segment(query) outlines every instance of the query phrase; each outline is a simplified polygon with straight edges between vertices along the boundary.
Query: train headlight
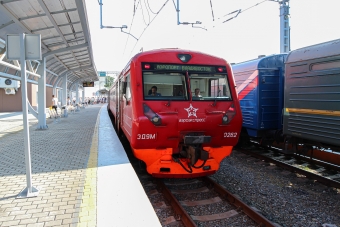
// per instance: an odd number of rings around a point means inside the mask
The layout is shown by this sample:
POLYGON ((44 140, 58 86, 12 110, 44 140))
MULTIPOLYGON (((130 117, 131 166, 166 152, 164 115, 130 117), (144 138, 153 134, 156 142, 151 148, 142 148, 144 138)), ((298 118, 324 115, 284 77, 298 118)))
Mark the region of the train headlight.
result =
POLYGON ((228 123, 228 121, 229 119, 227 115, 224 115, 222 119, 223 123, 224 124, 228 123))
POLYGON ((156 125, 160 125, 161 124, 161 120, 159 116, 157 115, 155 115, 152 119, 151 121, 156 125))
POLYGON ((159 121, 159 117, 158 116, 154 116, 152 119, 153 122, 157 123, 159 121))
POLYGON ((143 106, 143 110, 144 114, 153 124, 159 126, 157 125, 161 125, 161 120, 160 116, 157 115, 149 106, 144 103, 143 106))
POLYGON ((232 104, 229 108, 226 113, 222 118, 222 124, 224 125, 229 124, 235 115, 236 113, 236 111, 234 107, 234 104, 232 104))

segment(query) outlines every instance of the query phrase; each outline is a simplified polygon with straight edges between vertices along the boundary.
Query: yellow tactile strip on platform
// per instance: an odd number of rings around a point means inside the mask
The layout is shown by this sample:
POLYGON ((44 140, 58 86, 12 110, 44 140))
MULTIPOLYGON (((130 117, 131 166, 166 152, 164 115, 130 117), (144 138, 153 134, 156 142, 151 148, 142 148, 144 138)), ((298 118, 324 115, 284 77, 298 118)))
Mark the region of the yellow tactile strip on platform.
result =
POLYGON ((92 140, 92 146, 91 144, 90 154, 87 166, 82 198, 80 207, 78 227, 96 226, 97 222, 97 175, 98 153, 98 132, 99 118, 100 114, 99 112, 92 140))

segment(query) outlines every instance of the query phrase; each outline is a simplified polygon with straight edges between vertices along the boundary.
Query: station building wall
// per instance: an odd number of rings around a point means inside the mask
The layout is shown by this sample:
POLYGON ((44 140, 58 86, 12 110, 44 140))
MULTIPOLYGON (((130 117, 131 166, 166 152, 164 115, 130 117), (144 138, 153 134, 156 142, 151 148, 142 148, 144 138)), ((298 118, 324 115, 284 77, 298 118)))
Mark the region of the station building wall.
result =
MULTIPOLYGON (((22 99, 21 86, 14 95, 7 95, 6 96, 4 88, 0 88, 0 112, 18 112, 22 111, 22 99)), ((37 109, 38 98, 37 95, 38 89, 38 85, 28 83, 27 86, 27 97, 30 103, 34 109, 37 109)), ((50 107, 52 104, 52 96, 53 88, 49 87, 46 87, 46 108, 50 107)))

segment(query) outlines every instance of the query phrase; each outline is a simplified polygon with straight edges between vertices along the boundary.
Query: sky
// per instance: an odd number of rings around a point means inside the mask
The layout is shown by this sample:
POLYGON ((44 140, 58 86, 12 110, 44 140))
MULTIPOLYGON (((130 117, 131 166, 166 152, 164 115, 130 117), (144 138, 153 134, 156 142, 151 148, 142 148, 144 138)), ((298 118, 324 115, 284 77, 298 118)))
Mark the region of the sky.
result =
MULTIPOLYGON (((230 63, 237 63, 256 58, 260 55, 280 54, 280 18, 279 3, 274 1, 254 0, 179 0, 179 21, 193 23, 198 21, 202 24, 193 25, 201 28, 194 28, 190 25, 178 25, 175 4, 177 5, 177 0, 102 0, 102 18, 100 15, 99 0, 85 0, 89 23, 94 60, 97 71, 121 71, 132 57, 141 51, 163 48, 178 48, 198 51, 224 58, 230 63), (101 17, 103 26, 121 27, 126 24, 127 28, 122 30, 132 35, 125 34, 118 28, 100 28, 101 22, 101 17), (222 24, 222 22, 236 14, 226 15, 238 9, 242 10, 238 16, 222 24)), ((289 0, 289 11, 290 35, 291 51, 300 48, 340 38, 340 14, 338 10, 340 6, 340 0, 289 0)))

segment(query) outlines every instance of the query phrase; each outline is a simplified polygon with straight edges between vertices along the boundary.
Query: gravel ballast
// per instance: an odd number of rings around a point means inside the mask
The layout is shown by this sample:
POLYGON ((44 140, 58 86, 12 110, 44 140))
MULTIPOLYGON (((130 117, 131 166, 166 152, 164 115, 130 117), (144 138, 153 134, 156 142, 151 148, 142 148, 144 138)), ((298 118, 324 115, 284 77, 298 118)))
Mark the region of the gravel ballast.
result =
POLYGON ((309 179, 291 172, 286 171, 272 164, 264 162, 260 160, 233 150, 231 155, 222 161, 219 171, 211 177, 228 190, 240 197, 242 201, 258 209, 268 219, 282 226, 288 227, 293 226, 328 227, 326 226, 340 227, 340 189, 328 187, 309 179))

